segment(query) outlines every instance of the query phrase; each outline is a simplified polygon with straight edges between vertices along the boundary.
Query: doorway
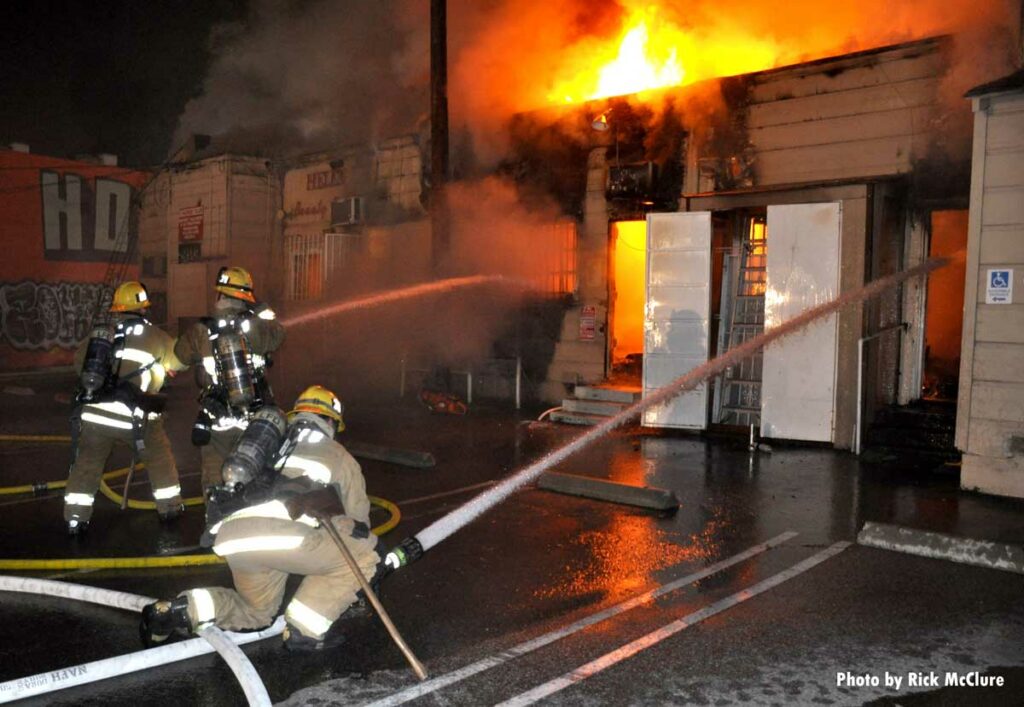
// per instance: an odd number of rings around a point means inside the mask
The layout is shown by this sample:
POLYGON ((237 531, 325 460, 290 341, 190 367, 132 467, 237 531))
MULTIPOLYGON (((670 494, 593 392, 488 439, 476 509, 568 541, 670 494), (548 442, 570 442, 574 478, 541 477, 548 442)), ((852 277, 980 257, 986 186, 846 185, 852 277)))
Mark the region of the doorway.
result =
POLYGON ((964 301, 965 265, 963 257, 953 257, 966 248, 968 232, 968 210, 947 210, 931 212, 929 257, 951 257, 950 265, 929 274, 926 297, 924 372, 921 397, 927 400, 956 401, 958 389, 964 301))
POLYGON ((609 352, 611 379, 617 382, 639 384, 641 378, 644 347, 644 312, 646 269, 646 220, 612 222, 611 227, 611 256, 609 326, 609 352))
MULTIPOLYGON (((724 237, 721 244, 723 255, 720 279, 717 284, 719 296, 715 353, 719 355, 761 334, 764 328, 767 269, 767 218, 765 209, 733 210, 722 215, 724 228, 719 229, 724 237)), ((718 377, 715 382, 713 421, 719 425, 746 426, 760 424, 763 352, 743 360, 718 377)))

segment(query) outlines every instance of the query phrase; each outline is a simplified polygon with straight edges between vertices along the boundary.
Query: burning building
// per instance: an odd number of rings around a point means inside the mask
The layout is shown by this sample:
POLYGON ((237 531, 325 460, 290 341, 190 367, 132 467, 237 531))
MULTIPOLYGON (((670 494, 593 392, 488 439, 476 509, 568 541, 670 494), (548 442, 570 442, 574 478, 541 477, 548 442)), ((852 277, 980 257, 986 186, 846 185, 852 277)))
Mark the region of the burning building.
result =
MULTIPOLYGON (((587 423, 601 410, 570 397, 574 385, 612 382, 650 391, 802 310, 934 256, 954 256, 967 246, 970 189, 970 113, 960 93, 949 99, 954 50, 950 39, 940 37, 899 44, 652 93, 599 100, 517 116, 513 130, 516 158, 506 167, 519 181, 543 185, 580 224, 578 303, 567 312, 543 393, 552 400, 566 395, 567 421, 587 423)), ((818 442, 858 451, 876 418, 886 418, 888 408, 921 401, 914 410, 930 423, 936 415, 952 423, 960 364, 964 271, 962 259, 932 277, 911 283, 871 303, 848 307, 832 318, 774 345, 695 391, 645 415, 645 425, 700 430, 717 425, 755 427, 766 437, 818 442)), ((922 448, 952 447, 952 431, 922 441, 922 448)))

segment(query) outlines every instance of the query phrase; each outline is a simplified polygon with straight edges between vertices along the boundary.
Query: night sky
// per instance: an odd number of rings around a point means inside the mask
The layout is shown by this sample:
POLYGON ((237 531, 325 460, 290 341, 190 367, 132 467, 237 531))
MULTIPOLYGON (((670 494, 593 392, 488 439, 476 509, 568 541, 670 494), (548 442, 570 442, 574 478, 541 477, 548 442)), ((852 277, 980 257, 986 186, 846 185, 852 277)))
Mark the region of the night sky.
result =
POLYGON ((4 3, 0 32, 0 145, 16 142, 29 143, 32 152, 58 156, 107 152, 117 154, 122 165, 142 166, 158 164, 166 158, 176 123, 186 102, 199 93, 210 58, 211 29, 221 23, 242 21, 247 0, 103 0, 72 2, 36 2, 18 0, 4 3))

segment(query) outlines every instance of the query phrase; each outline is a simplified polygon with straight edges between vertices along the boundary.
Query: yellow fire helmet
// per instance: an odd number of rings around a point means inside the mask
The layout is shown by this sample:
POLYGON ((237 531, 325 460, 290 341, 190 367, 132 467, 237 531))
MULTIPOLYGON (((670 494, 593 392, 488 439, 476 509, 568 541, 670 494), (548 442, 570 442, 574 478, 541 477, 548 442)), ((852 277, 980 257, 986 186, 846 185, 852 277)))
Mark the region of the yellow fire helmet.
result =
POLYGON ((128 281, 119 285, 114 292, 109 310, 111 312, 124 312, 144 310, 151 305, 147 290, 141 282, 135 281, 128 281))
POLYGON ((289 412, 290 416, 300 412, 306 412, 324 416, 337 422, 339 432, 345 429, 343 418, 344 406, 334 393, 319 385, 313 385, 304 390, 297 398, 293 410, 289 412))
POLYGON ((219 270, 216 282, 216 290, 220 293, 230 297, 254 303, 255 299, 253 293, 253 280, 251 275, 246 269, 239 267, 223 267, 219 270))

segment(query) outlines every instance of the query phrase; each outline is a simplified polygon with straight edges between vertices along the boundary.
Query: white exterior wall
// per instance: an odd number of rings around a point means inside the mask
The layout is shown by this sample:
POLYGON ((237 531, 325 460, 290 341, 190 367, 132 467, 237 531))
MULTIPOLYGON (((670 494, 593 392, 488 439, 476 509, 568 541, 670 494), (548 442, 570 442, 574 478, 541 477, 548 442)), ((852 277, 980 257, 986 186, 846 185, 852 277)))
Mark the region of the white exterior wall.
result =
POLYGON ((748 135, 755 152, 756 182, 758 186, 839 179, 859 179, 908 173, 915 157, 922 157, 932 130, 931 119, 944 66, 937 42, 915 44, 880 53, 849 57, 753 75, 747 118, 748 135))
POLYGON ((220 156, 190 164, 173 166, 159 175, 146 193, 140 218, 140 241, 143 258, 163 253, 167 260, 166 279, 150 278, 147 284, 156 292, 166 292, 168 327, 174 332, 180 318, 205 316, 210 310, 214 299, 213 283, 217 270, 224 265, 238 265, 251 270, 255 281, 257 298, 275 299, 277 286, 270 267, 274 251, 278 246, 276 213, 279 199, 279 189, 274 175, 264 160, 244 157, 220 156), (182 209, 202 206, 203 216, 202 256, 199 262, 179 263, 179 220, 182 209))
POLYGON ((961 486, 999 495, 1024 497, 1024 167, 1024 91, 1018 91, 974 99, 975 123, 964 320, 956 438, 957 447, 963 451, 961 486), (985 304, 986 271, 993 267, 1014 269, 1013 304, 985 304))

